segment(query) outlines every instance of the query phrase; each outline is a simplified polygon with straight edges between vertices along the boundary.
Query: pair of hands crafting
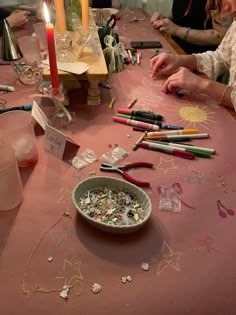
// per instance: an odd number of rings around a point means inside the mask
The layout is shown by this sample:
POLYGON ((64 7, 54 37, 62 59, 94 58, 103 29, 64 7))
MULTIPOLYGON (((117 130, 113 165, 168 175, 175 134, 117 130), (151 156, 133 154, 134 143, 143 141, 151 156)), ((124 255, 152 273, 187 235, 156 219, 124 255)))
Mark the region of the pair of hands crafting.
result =
POLYGON ((153 27, 153 28, 157 29, 161 32, 163 32, 169 35, 175 35, 177 30, 179 27, 179 26, 172 22, 171 19, 167 18, 160 14, 160 12, 154 12, 154 13, 151 18, 150 21, 153 27))
POLYGON ((150 60, 151 74, 152 78, 165 77, 169 76, 165 82, 162 87, 162 91, 165 93, 171 92, 174 93, 183 90, 193 94, 195 93, 199 93, 203 92, 204 84, 205 79, 195 74, 190 70, 182 66, 182 61, 181 56, 173 54, 161 53, 150 60))
POLYGON ((11 28, 13 29, 24 26, 29 20, 30 11, 21 10, 19 11, 14 11, 6 18, 11 28))

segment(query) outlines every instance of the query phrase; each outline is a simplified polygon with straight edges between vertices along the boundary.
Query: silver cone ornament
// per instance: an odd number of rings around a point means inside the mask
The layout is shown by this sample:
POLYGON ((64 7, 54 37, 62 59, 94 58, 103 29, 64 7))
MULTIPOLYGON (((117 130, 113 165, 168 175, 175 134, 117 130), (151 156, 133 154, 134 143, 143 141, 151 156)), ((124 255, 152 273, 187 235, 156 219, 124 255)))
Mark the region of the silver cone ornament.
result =
POLYGON ((3 24, 2 46, 1 53, 1 59, 7 61, 13 61, 21 59, 23 56, 23 54, 15 37, 6 19, 4 19, 3 24))

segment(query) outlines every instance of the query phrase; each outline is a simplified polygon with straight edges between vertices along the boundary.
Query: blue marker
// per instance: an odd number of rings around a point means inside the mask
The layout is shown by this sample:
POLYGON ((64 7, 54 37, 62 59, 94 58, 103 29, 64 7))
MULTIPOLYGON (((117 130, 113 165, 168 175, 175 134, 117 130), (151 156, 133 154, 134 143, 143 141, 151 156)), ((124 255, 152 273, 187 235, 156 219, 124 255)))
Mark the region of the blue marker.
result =
POLYGON ((176 130, 181 130, 185 128, 181 126, 167 125, 161 125, 161 129, 176 130))
POLYGON ((6 112, 14 110, 19 110, 30 111, 32 108, 32 104, 28 104, 26 105, 13 107, 0 109, 0 114, 6 112))

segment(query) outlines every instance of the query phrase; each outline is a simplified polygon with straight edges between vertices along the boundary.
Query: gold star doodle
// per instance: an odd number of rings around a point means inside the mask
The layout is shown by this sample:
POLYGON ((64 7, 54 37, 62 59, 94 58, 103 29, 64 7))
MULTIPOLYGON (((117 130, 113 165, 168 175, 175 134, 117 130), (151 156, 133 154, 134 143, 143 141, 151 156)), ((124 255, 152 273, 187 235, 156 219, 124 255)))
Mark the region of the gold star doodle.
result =
POLYGON ((177 168, 174 164, 174 159, 170 159, 168 160, 164 158, 160 157, 160 163, 155 166, 156 169, 164 170, 163 171, 165 175, 169 170, 173 169, 177 169, 177 168))
POLYGON ((83 277, 82 272, 81 274, 80 267, 81 263, 82 262, 78 261, 74 263, 65 258, 64 259, 63 266, 62 270, 56 278, 57 280, 61 280, 64 279, 64 285, 71 288, 75 287, 76 291, 76 295, 80 295, 81 291, 82 291, 83 277))
MULTIPOLYGON (((161 252, 160 263, 159 261, 158 266, 157 275, 159 276, 161 272, 162 272, 170 266, 176 270, 177 271, 181 271, 179 263, 180 257, 184 254, 180 252, 174 252, 170 247, 166 241, 164 240, 162 245, 161 252)), ((156 259, 151 259, 154 261, 156 261, 156 259)))

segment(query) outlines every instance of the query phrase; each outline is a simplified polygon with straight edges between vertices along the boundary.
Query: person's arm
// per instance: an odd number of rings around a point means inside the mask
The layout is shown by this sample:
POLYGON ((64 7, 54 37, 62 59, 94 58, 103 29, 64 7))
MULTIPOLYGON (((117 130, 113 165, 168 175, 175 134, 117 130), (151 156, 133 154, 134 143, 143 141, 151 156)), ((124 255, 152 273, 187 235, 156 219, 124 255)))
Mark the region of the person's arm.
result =
POLYGON ((236 112, 236 103, 234 104, 235 101, 232 99, 232 96, 233 88, 229 86, 223 84, 212 80, 208 80, 206 78, 203 82, 202 87, 202 93, 206 94, 217 101, 218 101, 219 105, 222 105, 229 108, 234 108, 236 112))
POLYGON ((183 27, 177 27, 174 35, 180 38, 181 38, 190 43, 201 46, 216 46, 220 44, 226 31, 220 33, 220 32, 214 29, 204 30, 197 30, 189 28, 183 27))
POLYGON ((212 18, 213 29, 198 30, 184 27, 181 27, 177 26, 174 35, 185 40, 190 43, 197 45, 204 46, 218 46, 222 40, 225 34, 230 26, 232 22, 232 19, 228 16, 224 16, 221 18, 215 14, 212 18))
POLYGON ((236 109, 236 97, 234 96, 236 93, 236 89, 233 87, 211 80, 207 78, 200 77, 199 75, 195 74, 188 69, 181 67, 179 71, 170 76, 164 83, 161 90, 165 93, 169 93, 170 92, 175 93, 176 91, 183 90, 187 91, 192 94, 205 94, 217 101, 219 105, 223 105, 223 106, 236 109))
POLYGON ((168 76, 176 72, 180 67, 184 67, 189 69, 193 71, 197 70, 197 58, 193 55, 182 55, 163 53, 161 53, 156 56, 150 59, 151 76, 152 78, 164 76, 168 76))
POLYGON ((232 22, 232 20, 229 16, 225 16, 220 19, 215 16, 212 18, 213 24, 213 29, 200 30, 192 29, 189 27, 182 27, 177 25, 167 18, 163 18, 152 22, 154 28, 158 29, 160 31, 180 38, 192 44, 203 46, 218 46, 222 40, 229 27, 232 22))

